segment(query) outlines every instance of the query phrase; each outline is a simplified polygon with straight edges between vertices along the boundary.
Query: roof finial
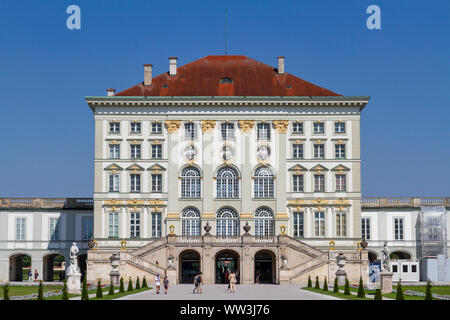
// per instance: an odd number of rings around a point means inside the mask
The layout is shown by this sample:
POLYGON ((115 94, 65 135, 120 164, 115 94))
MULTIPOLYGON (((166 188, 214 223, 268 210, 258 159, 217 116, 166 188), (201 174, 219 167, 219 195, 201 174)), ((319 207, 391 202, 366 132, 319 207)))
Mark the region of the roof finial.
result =
POLYGON ((225 9, 225 55, 227 55, 227 9, 225 9))

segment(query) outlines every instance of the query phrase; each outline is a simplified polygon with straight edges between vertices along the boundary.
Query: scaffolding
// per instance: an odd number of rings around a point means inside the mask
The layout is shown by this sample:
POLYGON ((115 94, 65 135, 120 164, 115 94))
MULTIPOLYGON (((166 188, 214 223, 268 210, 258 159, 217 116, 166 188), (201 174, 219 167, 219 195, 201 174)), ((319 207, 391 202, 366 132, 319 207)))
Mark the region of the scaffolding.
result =
POLYGON ((447 252, 446 211, 444 206, 424 207, 421 207, 420 220, 420 238, 421 242, 420 251, 420 256, 422 259, 427 258, 436 258, 441 255, 444 255, 447 259, 447 252))

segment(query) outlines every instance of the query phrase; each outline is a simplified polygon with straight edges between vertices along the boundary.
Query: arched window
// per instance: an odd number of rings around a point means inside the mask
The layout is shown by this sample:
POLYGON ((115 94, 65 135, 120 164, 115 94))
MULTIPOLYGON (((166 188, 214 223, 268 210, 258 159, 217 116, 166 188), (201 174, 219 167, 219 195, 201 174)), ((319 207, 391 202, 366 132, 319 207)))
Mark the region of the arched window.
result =
POLYGON ((264 207, 260 208, 258 208, 255 213, 255 236, 273 236, 274 232, 274 217, 273 212, 270 208, 264 207))
POLYGON ((254 198, 274 198, 274 178, 272 170, 268 167, 260 167, 255 171, 254 182, 254 198))
POLYGON ((236 211, 231 208, 222 208, 217 212, 216 219, 217 219, 216 224, 216 232, 217 236, 238 236, 238 215, 236 211))
POLYGON ((196 209, 192 207, 184 208, 181 214, 182 222, 182 235, 185 236, 199 236, 200 234, 200 212, 196 209))
POLYGON ((181 198, 201 198, 201 189, 200 174, 199 170, 194 167, 188 167, 183 170, 181 176, 181 198))
POLYGON ((218 170, 217 177, 217 198, 239 198, 239 185, 238 172, 234 168, 230 167, 224 167, 218 170))

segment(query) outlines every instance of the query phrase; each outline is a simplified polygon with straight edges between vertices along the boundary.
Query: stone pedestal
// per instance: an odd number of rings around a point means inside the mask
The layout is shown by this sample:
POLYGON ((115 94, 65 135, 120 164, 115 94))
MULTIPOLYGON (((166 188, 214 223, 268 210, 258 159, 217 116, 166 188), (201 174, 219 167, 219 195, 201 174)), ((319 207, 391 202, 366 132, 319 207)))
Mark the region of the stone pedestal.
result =
POLYGON ((120 285, 120 272, 116 271, 111 271, 109 275, 110 275, 110 278, 113 285, 115 287, 120 285))
POLYGON ((290 274, 290 272, 286 269, 280 269, 280 278, 279 283, 282 284, 289 284, 290 282, 290 278, 289 280, 290 274))
POLYGON ((81 294, 81 278, 82 274, 78 272, 76 273, 71 273, 67 274, 67 281, 68 293, 75 294, 81 294))
POLYGON ((177 270, 174 268, 172 268, 167 270, 167 276, 169 281, 169 285, 173 285, 177 284, 176 280, 177 276, 177 270))
POLYGON ((338 270, 335 275, 336 275, 337 280, 338 284, 338 286, 345 286, 346 272, 342 270, 343 271, 339 270, 338 270))
POLYGON ((380 277, 380 288, 381 294, 391 293, 392 291, 392 279, 393 273, 389 272, 381 272, 379 273, 380 277))

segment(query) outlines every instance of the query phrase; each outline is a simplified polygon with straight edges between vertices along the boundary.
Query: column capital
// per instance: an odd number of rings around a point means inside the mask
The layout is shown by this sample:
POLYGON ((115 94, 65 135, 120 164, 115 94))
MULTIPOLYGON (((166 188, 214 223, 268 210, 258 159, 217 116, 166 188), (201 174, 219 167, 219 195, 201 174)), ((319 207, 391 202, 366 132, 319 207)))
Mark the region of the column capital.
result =
POLYGON ((201 123, 203 133, 212 132, 215 126, 216 122, 215 120, 202 120, 201 123))
POLYGON ((179 132, 178 131, 181 125, 181 120, 166 120, 166 126, 169 133, 179 132))
POLYGON ((255 121, 253 120, 240 120, 238 121, 239 127, 244 133, 250 133, 252 130, 254 126, 255 121))
POLYGON ((280 133, 286 133, 288 128, 289 122, 288 120, 274 120, 273 123, 273 127, 280 133))

